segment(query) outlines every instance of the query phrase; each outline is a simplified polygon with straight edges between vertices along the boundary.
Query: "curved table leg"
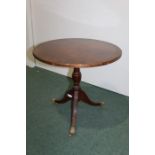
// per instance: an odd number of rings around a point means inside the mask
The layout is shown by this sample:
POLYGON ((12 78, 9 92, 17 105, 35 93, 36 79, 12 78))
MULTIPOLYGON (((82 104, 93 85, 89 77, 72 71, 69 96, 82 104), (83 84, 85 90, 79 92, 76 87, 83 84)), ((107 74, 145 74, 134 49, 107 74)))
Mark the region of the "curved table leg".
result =
POLYGON ((73 97, 71 104, 71 125, 69 131, 69 136, 71 136, 75 134, 76 133, 76 129, 77 115, 77 111, 78 97, 78 91, 75 91, 73 97))
POLYGON ((61 99, 53 99, 54 102, 59 104, 63 104, 72 99, 73 95, 73 89, 69 90, 69 91, 65 93, 64 97, 61 99))
POLYGON ((95 102, 90 99, 89 98, 86 93, 82 90, 80 88, 80 93, 79 100, 80 100, 90 105, 95 106, 100 106, 104 104, 105 103, 95 102))

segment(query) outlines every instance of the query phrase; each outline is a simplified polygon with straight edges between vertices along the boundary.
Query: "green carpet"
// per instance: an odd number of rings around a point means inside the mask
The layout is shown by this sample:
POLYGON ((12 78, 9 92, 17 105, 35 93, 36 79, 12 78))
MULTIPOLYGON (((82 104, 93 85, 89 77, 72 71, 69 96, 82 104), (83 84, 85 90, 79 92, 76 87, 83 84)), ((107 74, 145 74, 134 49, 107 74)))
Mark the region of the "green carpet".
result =
POLYGON ((27 68, 27 155, 129 155, 128 123, 128 105, 129 98, 125 96, 82 82, 81 86, 93 100, 105 101, 105 107, 95 107, 85 104, 79 102, 78 111, 78 116, 77 135, 70 137, 68 136, 68 132, 70 121, 70 102, 62 105, 52 104, 51 101, 52 98, 57 98, 61 97, 68 88, 71 82, 70 78, 42 69, 38 68, 27 68))

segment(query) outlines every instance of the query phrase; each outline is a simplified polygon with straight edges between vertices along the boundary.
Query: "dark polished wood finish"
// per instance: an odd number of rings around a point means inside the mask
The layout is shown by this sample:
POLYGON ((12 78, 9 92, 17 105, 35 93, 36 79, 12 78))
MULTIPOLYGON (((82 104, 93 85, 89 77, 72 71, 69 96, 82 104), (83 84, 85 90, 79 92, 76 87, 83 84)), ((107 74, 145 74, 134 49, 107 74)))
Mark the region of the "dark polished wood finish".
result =
POLYGON ((113 62, 119 59, 120 58, 122 53, 120 48, 115 45, 112 44, 107 42, 89 39, 84 39, 74 38, 72 39, 62 39, 50 41, 41 44, 36 47, 33 54, 37 59, 44 62, 48 64, 65 67, 76 67, 74 68, 88 67, 99 66, 108 64, 113 62))
POLYGON ((67 102, 67 101, 71 101, 71 126, 69 132, 70 136, 71 135, 75 134, 76 128, 77 114, 77 110, 78 102, 81 101, 93 106, 100 106, 104 103, 95 102, 89 99, 89 98, 86 94, 81 88, 80 85, 81 77, 81 73, 79 68, 74 68, 73 75, 72 73, 72 78, 74 83, 73 88, 66 93, 65 94, 63 98, 59 100, 55 100, 53 101, 59 104, 63 104, 67 102))
POLYGON ((90 105, 96 106, 100 106, 104 103, 96 102, 92 101, 81 88, 80 86, 81 76, 80 68, 83 67, 92 67, 96 66, 105 65, 113 62, 120 58, 122 53, 120 48, 110 43, 105 42, 96 40, 89 39, 85 39, 74 38, 70 39, 63 39, 55 40, 47 42, 41 44, 36 47, 33 53, 34 57, 41 61, 45 62, 45 63, 53 65, 66 67, 70 67, 74 68, 73 74, 72 75, 72 79, 74 84, 72 89, 66 92, 63 98, 59 100, 58 99, 54 99, 55 102, 59 104, 63 104, 67 102, 67 101, 71 101, 71 124, 69 132, 69 135, 72 135, 76 133, 77 111, 78 102, 81 101, 90 105))

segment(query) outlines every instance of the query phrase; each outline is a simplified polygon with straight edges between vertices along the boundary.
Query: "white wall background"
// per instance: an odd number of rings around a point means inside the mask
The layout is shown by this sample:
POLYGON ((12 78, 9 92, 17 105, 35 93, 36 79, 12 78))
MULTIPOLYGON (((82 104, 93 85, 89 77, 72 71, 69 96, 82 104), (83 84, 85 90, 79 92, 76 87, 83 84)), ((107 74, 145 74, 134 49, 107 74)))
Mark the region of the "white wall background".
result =
POLYGON ((27 14, 26 19, 26 48, 27 50, 26 54, 27 58, 26 61, 27 65, 33 67, 35 66, 34 59, 32 55, 32 53, 34 45, 34 39, 33 34, 34 34, 33 32, 32 21, 33 23, 32 18, 32 11, 31 4, 32 4, 30 0, 26 0, 26 6, 27 4, 26 11, 26 16, 27 14))
MULTIPOLYGON (((118 1, 110 0, 31 0, 31 5, 32 13, 31 15, 27 13, 28 19, 30 22, 30 15, 32 19, 33 28, 29 25, 27 31, 27 36, 29 36, 33 29, 33 34, 34 44, 36 45, 39 43, 49 40, 63 38, 77 38, 89 38, 103 40, 111 42, 117 45, 122 49, 123 53, 122 58, 118 61, 109 65, 100 67, 82 69, 82 80, 95 85, 117 92, 125 95, 129 95, 128 84, 129 71, 128 64, 129 57, 128 54, 129 53, 128 46, 128 0, 116 0, 118 1)), ((46 65, 36 60, 36 65, 46 69, 48 69, 61 74, 67 75, 68 69, 46 65)), ((33 66, 33 59, 31 54, 28 54, 27 60, 28 59, 27 64, 33 66)), ((31 42, 27 47, 31 47, 33 39, 29 39, 31 42)), ((30 10, 30 6, 28 3, 27 7, 28 13, 30 10)))

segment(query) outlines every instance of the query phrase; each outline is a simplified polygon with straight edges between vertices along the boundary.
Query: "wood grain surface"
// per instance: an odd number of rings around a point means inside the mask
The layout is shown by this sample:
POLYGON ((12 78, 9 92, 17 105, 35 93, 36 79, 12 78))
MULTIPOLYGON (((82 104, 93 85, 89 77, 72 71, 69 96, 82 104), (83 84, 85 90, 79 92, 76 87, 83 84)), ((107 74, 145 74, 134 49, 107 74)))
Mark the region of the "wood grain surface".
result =
POLYGON ((34 57, 41 61, 46 63, 49 64, 58 66, 67 67, 79 68, 84 67, 92 67, 104 65, 111 63, 117 60, 121 57, 122 53, 121 49, 115 45, 107 42, 96 40, 91 39, 73 38, 69 38, 67 39, 63 39, 53 40, 39 44, 40 45, 36 46, 33 52, 34 57))

